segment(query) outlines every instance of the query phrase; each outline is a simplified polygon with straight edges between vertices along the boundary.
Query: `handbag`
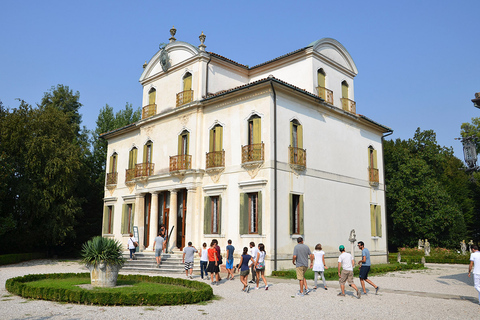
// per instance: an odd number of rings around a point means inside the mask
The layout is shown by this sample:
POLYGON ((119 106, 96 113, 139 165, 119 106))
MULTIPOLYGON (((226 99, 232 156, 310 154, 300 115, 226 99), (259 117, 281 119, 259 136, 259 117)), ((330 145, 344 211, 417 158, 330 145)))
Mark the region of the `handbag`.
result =
POLYGON ((138 247, 138 243, 134 241, 133 240, 131 237, 130 239, 132 242, 135 248, 138 247))
POLYGON ((261 271, 265 269, 265 265, 263 260, 262 262, 260 262, 256 265, 256 269, 257 271, 261 271))

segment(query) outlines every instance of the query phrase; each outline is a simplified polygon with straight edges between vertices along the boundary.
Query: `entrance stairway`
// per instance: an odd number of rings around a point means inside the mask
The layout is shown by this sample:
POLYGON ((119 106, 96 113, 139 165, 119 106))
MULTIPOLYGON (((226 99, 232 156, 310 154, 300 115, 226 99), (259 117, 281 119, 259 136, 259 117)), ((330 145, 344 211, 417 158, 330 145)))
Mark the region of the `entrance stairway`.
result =
MULTIPOLYGON (((182 262, 183 252, 179 252, 181 251, 166 254, 162 254, 162 258, 161 262, 160 267, 156 268, 156 261, 154 252, 137 252, 135 255, 137 259, 130 261, 128 252, 124 252, 123 256, 126 260, 124 267, 121 269, 122 271, 137 272, 169 273, 180 273, 185 272, 184 268, 184 264, 182 262)), ((195 257, 194 268, 194 272, 200 272, 200 261, 198 255, 195 257)))

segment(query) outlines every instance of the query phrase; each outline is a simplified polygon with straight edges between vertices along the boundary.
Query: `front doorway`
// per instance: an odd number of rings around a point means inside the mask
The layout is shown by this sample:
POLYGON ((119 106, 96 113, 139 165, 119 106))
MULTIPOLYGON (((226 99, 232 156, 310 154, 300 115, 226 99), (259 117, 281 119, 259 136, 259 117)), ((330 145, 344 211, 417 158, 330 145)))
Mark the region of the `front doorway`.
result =
POLYGON ((145 200, 144 207, 145 208, 144 215, 144 243, 145 247, 148 247, 149 245, 150 224, 151 212, 151 194, 149 193, 145 195, 144 202, 145 200))
POLYGON ((158 218, 158 228, 159 232, 162 225, 165 227, 166 233, 166 237, 168 237, 170 231, 169 227, 169 223, 170 201, 170 194, 168 191, 164 191, 159 194, 159 204, 158 209, 159 207, 158 218))
POLYGON ((185 235, 186 225, 187 203, 187 189, 182 189, 177 191, 177 225, 176 240, 177 246, 182 250, 185 246, 185 235))

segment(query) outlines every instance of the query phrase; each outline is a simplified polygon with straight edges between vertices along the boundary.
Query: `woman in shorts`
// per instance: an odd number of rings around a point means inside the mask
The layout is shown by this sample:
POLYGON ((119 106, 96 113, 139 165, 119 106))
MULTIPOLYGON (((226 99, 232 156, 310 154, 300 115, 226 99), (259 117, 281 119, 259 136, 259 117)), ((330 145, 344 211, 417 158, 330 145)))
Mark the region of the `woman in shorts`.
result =
POLYGON ((207 269, 207 273, 208 271, 211 275, 211 281, 212 285, 218 285, 219 279, 219 273, 218 260, 216 246, 216 242, 212 241, 208 250, 208 257, 209 263, 207 269), (214 279, 214 274, 215 276, 215 282, 214 279))
POLYGON ((247 254, 248 253, 248 249, 249 248, 245 247, 243 249, 243 253, 240 260, 239 264, 240 268, 240 280, 244 286, 242 290, 244 292, 248 293, 250 290, 250 288, 247 281, 248 279, 249 271, 249 267, 248 263, 251 261, 253 262, 254 260, 252 256, 247 254))
POLYGON ((265 271, 265 258, 266 254, 265 247, 263 243, 258 244, 258 250, 257 257, 255 257, 255 264, 254 262, 256 273, 256 289, 259 289, 259 285, 260 277, 261 276, 263 281, 265 285, 265 290, 268 290, 268 285, 266 279, 264 275, 265 271))

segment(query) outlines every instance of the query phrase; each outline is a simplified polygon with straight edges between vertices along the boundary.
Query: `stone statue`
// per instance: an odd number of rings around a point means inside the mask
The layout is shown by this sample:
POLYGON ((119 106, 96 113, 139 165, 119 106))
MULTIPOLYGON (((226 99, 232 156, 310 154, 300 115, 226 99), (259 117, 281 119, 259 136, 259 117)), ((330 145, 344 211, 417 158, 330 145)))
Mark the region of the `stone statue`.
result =
POLYGON ((397 262, 400 263, 401 261, 401 256, 400 252, 398 252, 397 257, 397 262))
POLYGON ((467 246, 465 242, 465 240, 463 240, 460 244, 461 254, 464 255, 465 255, 467 250, 467 246))
POLYGON ((429 244, 428 239, 425 239, 424 247, 425 255, 426 256, 430 256, 430 242, 429 244))
POLYGON ((353 228, 350 233, 349 240, 349 241, 353 243, 354 242, 356 241, 356 236, 355 231, 353 228))
POLYGON ((421 239, 419 239, 418 242, 418 248, 419 250, 423 248, 424 248, 424 241, 421 239))
POLYGON ((471 247, 472 247, 474 243, 473 240, 471 240, 468 242, 469 248, 469 252, 471 252, 471 247))

